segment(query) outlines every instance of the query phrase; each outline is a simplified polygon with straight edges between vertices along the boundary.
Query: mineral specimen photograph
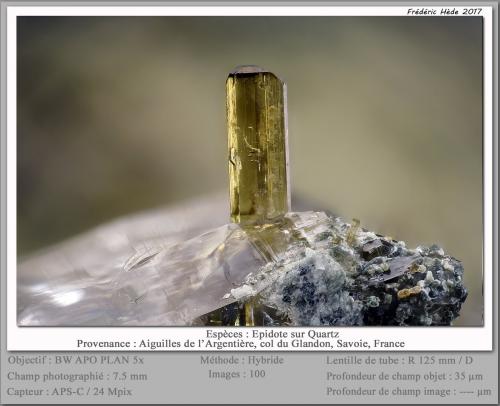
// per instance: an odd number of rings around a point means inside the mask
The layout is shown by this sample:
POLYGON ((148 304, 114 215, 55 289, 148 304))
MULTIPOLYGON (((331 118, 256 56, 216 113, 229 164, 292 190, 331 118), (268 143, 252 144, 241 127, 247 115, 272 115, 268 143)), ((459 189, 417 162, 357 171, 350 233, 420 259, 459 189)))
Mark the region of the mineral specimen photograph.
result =
POLYGON ((482 261, 483 245, 482 18, 324 17, 169 17, 19 17, 17 60, 17 326, 179 326, 356 327, 479 326, 483 325, 482 261))

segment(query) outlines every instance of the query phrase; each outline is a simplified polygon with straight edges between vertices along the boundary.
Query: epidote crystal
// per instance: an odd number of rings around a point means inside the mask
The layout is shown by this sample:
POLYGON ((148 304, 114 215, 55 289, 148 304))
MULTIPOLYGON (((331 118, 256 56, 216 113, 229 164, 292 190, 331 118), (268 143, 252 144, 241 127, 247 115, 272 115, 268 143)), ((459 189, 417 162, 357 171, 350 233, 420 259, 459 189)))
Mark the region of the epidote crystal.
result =
POLYGON ((286 92, 286 85, 273 73, 255 66, 240 66, 228 75, 226 86, 230 203, 231 221, 242 224, 267 224, 280 218, 290 210, 290 200, 288 180, 287 147, 286 92))

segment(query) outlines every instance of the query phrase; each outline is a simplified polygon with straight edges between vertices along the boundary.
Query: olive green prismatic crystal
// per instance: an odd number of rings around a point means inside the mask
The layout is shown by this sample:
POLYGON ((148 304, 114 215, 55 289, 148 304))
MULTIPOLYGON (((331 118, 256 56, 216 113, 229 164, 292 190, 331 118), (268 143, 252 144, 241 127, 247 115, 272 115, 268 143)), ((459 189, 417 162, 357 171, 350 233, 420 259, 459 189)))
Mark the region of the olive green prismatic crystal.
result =
POLYGON ((288 177, 287 128, 286 105, 286 84, 270 72, 255 66, 240 66, 228 75, 226 87, 230 191, 230 204, 231 220, 242 225, 262 225, 277 222, 290 210, 290 195, 288 177))
MULTIPOLYGON (((288 178, 288 166, 286 104, 286 85, 274 74, 256 66, 240 66, 228 75, 226 86, 229 176, 230 184, 230 211, 231 221, 240 225, 245 231, 246 237, 263 259, 268 262, 276 259, 280 253, 285 251, 292 236, 289 230, 289 223, 285 217, 290 208, 290 194, 288 178)), ((200 317, 195 324, 214 325, 239 325, 246 326, 265 325, 265 315, 273 314, 274 309, 262 307, 258 294, 243 301, 237 301, 200 317)))

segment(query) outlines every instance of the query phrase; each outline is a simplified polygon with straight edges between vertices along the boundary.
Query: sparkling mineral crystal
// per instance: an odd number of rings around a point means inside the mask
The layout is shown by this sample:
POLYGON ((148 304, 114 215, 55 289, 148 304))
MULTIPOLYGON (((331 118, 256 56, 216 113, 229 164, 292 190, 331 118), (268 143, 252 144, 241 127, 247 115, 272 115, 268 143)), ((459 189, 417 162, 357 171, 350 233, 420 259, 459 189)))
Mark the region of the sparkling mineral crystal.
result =
POLYGON ((359 219, 350 224, 337 217, 314 211, 290 212, 287 157, 286 94, 285 84, 272 73, 254 66, 244 66, 232 71, 227 80, 227 103, 231 223, 227 223, 226 204, 217 200, 202 200, 175 210, 152 212, 111 223, 24 260, 18 265, 17 294, 19 325, 144 326, 198 325, 255 326, 449 325, 458 315, 468 293, 462 283, 463 268, 461 263, 436 246, 408 249, 404 243, 361 229, 359 219))
MULTIPOLYGON (((290 209, 290 190, 288 182, 287 127, 286 112, 286 85, 274 74, 257 66, 239 66, 228 75, 226 86, 230 203, 231 220, 245 228, 253 244, 267 260, 276 259, 277 255, 286 248, 280 228, 290 224, 284 224, 284 216, 290 209)), ((244 306, 241 318, 245 325, 252 327, 255 323, 255 300, 249 300, 244 306)))
MULTIPOLYGON (((136 244, 124 244, 107 252, 107 259, 89 252, 88 236, 84 236, 26 261, 19 266, 18 312, 20 325, 188 325, 199 316, 231 303, 235 300, 225 295, 235 286, 241 285, 250 270, 255 270, 266 263, 250 242, 242 229, 234 224, 226 224, 203 233, 192 238, 170 239, 166 236, 144 239, 136 244), (82 250, 75 255, 75 249, 82 250)), ((113 237, 113 227, 99 233, 113 237)), ((94 231, 93 239, 100 237, 94 231)))
POLYGON ((241 224, 267 224, 283 217, 290 209, 290 192, 288 182, 286 96, 286 85, 274 74, 256 66, 240 66, 228 75, 226 86, 230 198, 230 212, 232 221, 241 224))

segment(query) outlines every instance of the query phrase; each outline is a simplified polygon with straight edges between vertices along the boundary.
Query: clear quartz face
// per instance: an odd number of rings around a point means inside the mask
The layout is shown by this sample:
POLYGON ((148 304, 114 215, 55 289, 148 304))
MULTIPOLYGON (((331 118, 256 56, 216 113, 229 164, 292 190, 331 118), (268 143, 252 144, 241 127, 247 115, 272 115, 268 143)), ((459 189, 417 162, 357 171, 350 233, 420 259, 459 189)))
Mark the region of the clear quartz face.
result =
MULTIPOLYGON (((171 235, 149 236, 139 235, 137 241, 132 234, 138 230, 134 219, 108 225, 55 247, 23 261, 18 267, 18 324, 29 326, 111 326, 115 325, 130 326, 192 325, 203 316, 223 309, 238 301, 230 292, 244 285, 249 274, 256 274, 267 262, 267 254, 276 260, 294 244, 300 244, 301 238, 312 240, 318 230, 322 230, 326 217, 322 213, 306 212, 287 215, 288 222, 273 228, 270 235, 268 229, 260 229, 249 233, 238 225, 231 223, 211 229, 198 235, 187 237, 184 232, 171 235), (100 240, 109 242, 115 240, 115 245, 97 244, 100 240), (281 241, 281 245, 273 244, 274 240, 281 241)), ((157 215, 153 213, 139 219, 143 224, 159 223, 157 215)), ((247 307, 243 312, 250 312, 253 308, 247 307)), ((247 325, 248 319, 240 322, 247 325)))

